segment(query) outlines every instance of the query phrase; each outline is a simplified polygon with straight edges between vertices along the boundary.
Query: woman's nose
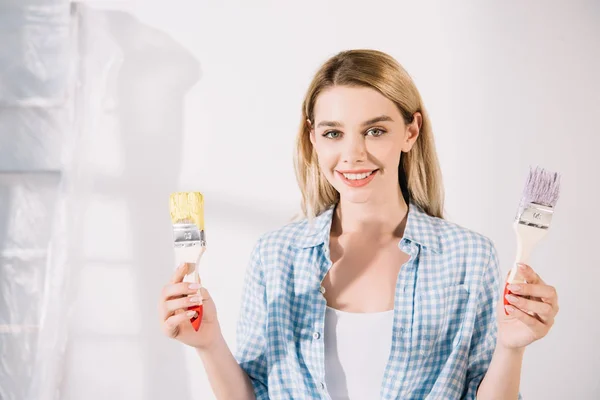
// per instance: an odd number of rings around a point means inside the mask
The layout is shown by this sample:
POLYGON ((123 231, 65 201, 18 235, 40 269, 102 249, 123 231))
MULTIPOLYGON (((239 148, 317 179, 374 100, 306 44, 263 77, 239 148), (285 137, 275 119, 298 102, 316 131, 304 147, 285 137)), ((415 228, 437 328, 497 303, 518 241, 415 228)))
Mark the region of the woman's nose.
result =
POLYGON ((351 163, 365 161, 367 152, 366 149, 366 145, 364 137, 361 135, 359 136, 357 137, 348 138, 345 144, 343 158, 345 162, 351 163))

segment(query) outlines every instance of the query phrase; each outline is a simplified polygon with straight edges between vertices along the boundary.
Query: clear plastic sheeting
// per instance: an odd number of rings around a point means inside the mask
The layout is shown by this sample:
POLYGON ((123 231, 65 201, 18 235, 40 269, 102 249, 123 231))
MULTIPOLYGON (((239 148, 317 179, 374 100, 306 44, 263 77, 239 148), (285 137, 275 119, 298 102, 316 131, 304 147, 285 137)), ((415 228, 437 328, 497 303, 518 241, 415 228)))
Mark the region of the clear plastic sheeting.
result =
POLYGON ((71 30, 70 3, 64 0, 26 1, 0 0, 0 105, 25 106, 60 106, 68 100, 68 88, 65 84, 71 74, 69 53, 71 46, 71 30))
POLYGON ((39 360, 40 346, 47 347, 55 344, 44 342, 45 338, 41 336, 44 304, 44 290, 47 280, 47 269, 49 244, 52 236, 52 222, 57 199, 60 175, 56 173, 42 174, 12 174, 0 173, 0 348, 0 398, 5 400, 34 398, 31 393, 38 390, 30 384, 35 380, 34 371, 39 360))
POLYGON ((172 229, 168 211, 168 198, 178 180, 182 147, 184 95, 200 78, 199 62, 170 36, 124 11, 97 9, 77 3, 42 1, 25 3, 0 1, 0 400, 190 399, 192 395, 184 350, 179 344, 165 339, 156 322, 156 295, 170 275, 173 262, 172 229))
POLYGON ((26 107, 0 107, 0 146, 2 157, 0 157, 0 171, 8 172, 23 171, 57 171, 61 170, 62 147, 64 131, 64 127, 69 125, 69 111, 64 108, 26 107))
POLYGON ((73 116, 74 100, 74 73, 73 52, 75 48, 75 26, 69 1, 14 1, 0 0, 0 400, 23 400, 58 399, 65 348, 65 327, 68 315, 69 293, 68 289, 67 236, 70 163, 63 150, 72 148, 75 129, 73 116))

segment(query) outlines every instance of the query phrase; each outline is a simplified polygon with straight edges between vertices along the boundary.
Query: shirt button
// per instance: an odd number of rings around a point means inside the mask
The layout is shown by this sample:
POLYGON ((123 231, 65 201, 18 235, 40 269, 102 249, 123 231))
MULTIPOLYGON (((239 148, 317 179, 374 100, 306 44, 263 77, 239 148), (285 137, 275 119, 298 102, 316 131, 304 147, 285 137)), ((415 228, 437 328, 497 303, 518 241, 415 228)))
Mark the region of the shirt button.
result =
POLYGON ((321 336, 319 332, 314 332, 313 335, 313 339, 317 340, 320 339, 320 335, 321 336))
POLYGON ((321 294, 325 294, 326 291, 325 287, 321 286, 319 290, 321 294))

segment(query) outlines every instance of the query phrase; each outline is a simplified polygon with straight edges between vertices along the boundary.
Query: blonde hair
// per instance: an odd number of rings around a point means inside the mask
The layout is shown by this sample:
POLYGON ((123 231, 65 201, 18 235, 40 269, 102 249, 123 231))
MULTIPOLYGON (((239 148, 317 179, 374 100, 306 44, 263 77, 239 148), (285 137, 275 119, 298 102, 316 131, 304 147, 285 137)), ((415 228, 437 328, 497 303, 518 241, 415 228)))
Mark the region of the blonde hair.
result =
POLYGON ((410 199, 431 216, 443 218, 444 189, 430 121, 419 93, 412 79, 402 66, 392 57, 380 51, 359 49, 343 51, 327 60, 316 73, 303 100, 300 128, 297 135, 294 162, 296 176, 302 196, 302 211, 305 218, 312 219, 339 201, 339 192, 328 182, 318 166, 317 156, 310 141, 311 123, 314 124, 314 108, 317 97, 326 89, 337 85, 373 88, 396 104, 406 124, 412 123, 415 111, 422 113, 422 124, 418 138, 409 152, 402 154, 399 169, 399 184, 406 202, 410 199))

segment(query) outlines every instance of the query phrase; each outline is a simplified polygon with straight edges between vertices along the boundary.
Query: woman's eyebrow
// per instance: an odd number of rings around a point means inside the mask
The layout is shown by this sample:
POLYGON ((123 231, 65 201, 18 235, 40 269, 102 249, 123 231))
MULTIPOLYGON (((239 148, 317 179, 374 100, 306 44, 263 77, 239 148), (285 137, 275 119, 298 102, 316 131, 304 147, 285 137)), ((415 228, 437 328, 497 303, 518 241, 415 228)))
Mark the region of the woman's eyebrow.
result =
MULTIPOLYGON (((370 119, 362 123, 361 126, 367 126, 375 123, 380 122, 388 121, 393 122, 393 119, 390 117, 385 115, 381 115, 381 116, 370 119)), ((341 127, 344 125, 343 124, 337 121, 321 121, 317 126, 317 128, 320 127, 324 126, 331 127, 341 127)))

